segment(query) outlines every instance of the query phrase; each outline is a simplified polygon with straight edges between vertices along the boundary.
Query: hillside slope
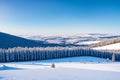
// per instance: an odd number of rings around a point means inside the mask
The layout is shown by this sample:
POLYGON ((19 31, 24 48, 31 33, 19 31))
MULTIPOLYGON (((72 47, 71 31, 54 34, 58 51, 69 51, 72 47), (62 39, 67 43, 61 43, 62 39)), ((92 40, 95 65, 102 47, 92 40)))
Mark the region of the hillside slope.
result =
POLYGON ((115 44, 120 43, 120 38, 112 38, 114 39, 109 39, 101 41, 98 43, 91 45, 92 48, 105 46, 115 44))
POLYGON ((19 47, 17 46, 22 47, 40 47, 53 46, 57 46, 54 44, 45 44, 41 41, 36 41, 23 38, 12 35, 6 33, 0 32, 0 48, 7 48, 11 47, 9 48, 15 47, 19 47))
POLYGON ((101 50, 120 50, 120 43, 114 43, 116 44, 105 45, 107 46, 97 47, 96 47, 92 49, 101 50))

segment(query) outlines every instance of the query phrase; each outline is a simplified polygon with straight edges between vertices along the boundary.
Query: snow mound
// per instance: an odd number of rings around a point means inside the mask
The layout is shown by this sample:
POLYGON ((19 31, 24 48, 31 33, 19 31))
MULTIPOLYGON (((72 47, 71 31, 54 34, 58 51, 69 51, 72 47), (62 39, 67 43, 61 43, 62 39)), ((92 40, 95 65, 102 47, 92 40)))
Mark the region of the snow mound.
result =
POLYGON ((20 70, 20 68, 13 67, 9 66, 11 67, 4 65, 0 65, 0 70, 20 70))
POLYGON ((5 65, 0 65, 0 70, 4 70, 6 67, 5 65))
POLYGON ((5 65, 0 65, 0 68, 4 66, 5 65))

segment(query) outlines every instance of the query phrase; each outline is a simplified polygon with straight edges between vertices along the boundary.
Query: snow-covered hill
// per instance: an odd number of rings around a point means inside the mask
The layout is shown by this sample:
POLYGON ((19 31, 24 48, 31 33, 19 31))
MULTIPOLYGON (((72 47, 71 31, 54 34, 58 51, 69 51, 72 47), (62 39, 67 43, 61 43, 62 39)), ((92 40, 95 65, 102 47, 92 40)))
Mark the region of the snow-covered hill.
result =
POLYGON ((92 49, 101 50, 120 50, 120 43, 114 43, 116 44, 105 45, 107 46, 97 47, 96 47, 92 49))
POLYGON ((37 61, 21 62, 3 63, 1 64, 0 69, 0 80, 118 80, 120 77, 120 63, 118 62, 111 62, 111 60, 104 59, 100 58, 90 57, 74 57, 70 58, 56 59, 47 60, 37 61), (53 63, 55 64, 55 68, 51 68, 51 64, 53 63))

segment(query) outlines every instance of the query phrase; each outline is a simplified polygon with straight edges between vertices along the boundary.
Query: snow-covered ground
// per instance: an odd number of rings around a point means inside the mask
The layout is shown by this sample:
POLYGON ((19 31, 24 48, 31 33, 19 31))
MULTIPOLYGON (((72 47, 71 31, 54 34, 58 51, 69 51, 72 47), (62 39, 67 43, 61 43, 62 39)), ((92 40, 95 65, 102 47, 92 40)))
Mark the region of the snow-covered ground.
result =
POLYGON ((113 62, 110 60, 100 58, 92 57, 73 57, 71 58, 64 58, 56 59, 36 61, 18 62, 5 63, 1 63, 0 68, 0 80, 118 80, 120 77, 120 63, 118 62, 113 62), (55 65, 55 68, 51 68, 52 63, 56 64, 55 65))
POLYGON ((86 41, 77 43, 75 44, 79 45, 89 45, 101 42, 99 41, 86 41))
POLYGON ((117 44, 112 44, 100 47, 93 48, 93 49, 100 50, 100 49, 104 50, 108 49, 106 50, 116 50, 120 49, 120 43, 115 43, 117 44))

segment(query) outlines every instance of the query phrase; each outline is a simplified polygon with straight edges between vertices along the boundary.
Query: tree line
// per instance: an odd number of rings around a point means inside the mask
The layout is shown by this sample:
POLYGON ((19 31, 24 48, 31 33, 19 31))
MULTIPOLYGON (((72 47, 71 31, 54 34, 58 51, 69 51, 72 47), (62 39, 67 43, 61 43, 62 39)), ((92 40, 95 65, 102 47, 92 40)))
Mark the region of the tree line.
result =
POLYGON ((74 47, 48 47, 42 48, 44 47, 34 47, 30 48, 26 47, 13 47, 15 48, 1 49, 0 50, 0 62, 14 62, 23 61, 38 60, 52 59, 57 58, 71 57, 78 56, 92 56, 104 58, 108 59, 106 58, 112 59, 112 55, 114 54, 116 60, 120 60, 120 54, 106 51, 99 51, 88 48, 74 47))

